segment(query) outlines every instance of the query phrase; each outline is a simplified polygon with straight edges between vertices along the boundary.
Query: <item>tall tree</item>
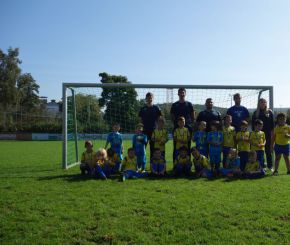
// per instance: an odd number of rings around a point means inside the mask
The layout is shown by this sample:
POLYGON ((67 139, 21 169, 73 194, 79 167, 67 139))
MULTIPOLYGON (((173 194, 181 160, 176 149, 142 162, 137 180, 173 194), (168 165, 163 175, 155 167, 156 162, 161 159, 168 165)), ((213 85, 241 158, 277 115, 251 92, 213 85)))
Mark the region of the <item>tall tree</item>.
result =
POLYGON ((39 93, 39 86, 36 82, 35 80, 30 73, 26 73, 21 75, 20 75, 17 81, 17 99, 21 108, 25 110, 27 112, 29 112, 36 108, 40 105, 40 100, 38 95, 39 93))
POLYGON ((12 106, 15 104, 16 96, 16 83, 21 73, 21 70, 19 66, 21 63, 20 59, 18 58, 19 54, 19 49, 17 48, 14 49, 9 47, 7 55, 0 48, 0 103, 2 106, 4 111, 6 111, 12 106))
MULTIPOLYGON (((99 100, 99 104, 101 107, 105 107, 105 113, 104 118, 107 123, 111 128, 114 123, 120 123, 122 129, 126 132, 131 132, 134 130, 138 117, 139 104, 137 100, 137 93, 134 88, 129 87, 125 88, 119 87, 112 87, 110 88, 103 88, 102 96, 99 100)), ((101 81, 104 84, 112 83, 113 84, 121 84, 123 83, 130 84, 126 76, 118 76, 110 75, 106 73, 100 73, 101 81)))

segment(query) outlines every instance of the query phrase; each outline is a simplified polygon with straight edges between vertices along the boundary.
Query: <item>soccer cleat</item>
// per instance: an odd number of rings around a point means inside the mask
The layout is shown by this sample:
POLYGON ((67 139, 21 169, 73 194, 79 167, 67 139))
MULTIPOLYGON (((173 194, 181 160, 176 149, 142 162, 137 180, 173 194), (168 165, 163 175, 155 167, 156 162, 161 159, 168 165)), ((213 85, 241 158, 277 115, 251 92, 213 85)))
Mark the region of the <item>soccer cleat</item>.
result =
POLYGON ((269 172, 270 170, 273 174, 274 173, 274 169, 273 168, 269 168, 269 172))
POLYGON ((278 171, 274 171, 273 174, 273 176, 278 176, 278 171))
POLYGON ((125 182, 126 180, 126 176, 124 174, 122 177, 122 182, 125 182))

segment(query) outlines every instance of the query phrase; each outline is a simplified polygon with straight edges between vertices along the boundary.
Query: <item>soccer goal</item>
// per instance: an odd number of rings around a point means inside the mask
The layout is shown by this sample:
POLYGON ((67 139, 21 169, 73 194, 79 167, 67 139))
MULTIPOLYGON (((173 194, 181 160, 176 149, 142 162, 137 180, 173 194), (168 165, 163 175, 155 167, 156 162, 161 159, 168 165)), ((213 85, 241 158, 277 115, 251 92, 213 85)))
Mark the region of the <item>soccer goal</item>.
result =
POLYGON ((115 122, 120 124, 124 140, 130 141, 134 132, 136 124, 139 122, 138 113, 141 107, 145 105, 145 99, 146 93, 151 92, 154 96, 154 103, 159 106, 165 119, 167 131, 171 133, 173 128, 170 116, 170 110, 172 103, 178 100, 178 88, 182 87, 186 88, 186 100, 192 103, 197 113, 204 109, 205 100, 208 98, 213 98, 214 106, 224 115, 226 110, 234 104, 232 96, 236 93, 240 93, 242 100, 242 105, 248 108, 251 114, 256 109, 259 98, 264 98, 268 101, 270 109, 273 109, 273 86, 225 86, 203 85, 168 85, 146 84, 116 83, 63 83, 63 162, 62 166, 66 169, 79 163, 80 159, 80 153, 85 149, 83 144, 85 140, 92 140, 95 146, 105 145, 107 134, 112 131, 112 126, 115 122))

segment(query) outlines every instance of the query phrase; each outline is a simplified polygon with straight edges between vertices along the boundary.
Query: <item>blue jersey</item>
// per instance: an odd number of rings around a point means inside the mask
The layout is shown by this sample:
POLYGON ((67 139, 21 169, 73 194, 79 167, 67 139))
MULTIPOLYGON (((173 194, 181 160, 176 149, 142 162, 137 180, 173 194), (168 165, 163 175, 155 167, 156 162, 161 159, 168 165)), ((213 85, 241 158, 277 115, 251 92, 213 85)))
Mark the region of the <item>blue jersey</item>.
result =
POLYGON ((227 110, 227 114, 232 116, 232 126, 234 126, 236 131, 240 131, 241 122, 249 118, 249 112, 247 108, 243 106, 232 106, 227 110))
POLYGON ((219 144, 220 145, 216 146, 212 144, 211 143, 209 148, 210 154, 217 154, 221 152, 223 139, 223 133, 219 131, 209 131, 207 135, 207 141, 210 142, 219 144))
POLYGON ((195 132, 193 136, 193 140, 196 144, 196 148, 199 150, 203 149, 207 149, 207 132, 203 131, 198 131, 196 132, 195 132))
POLYGON ((146 150, 145 147, 148 142, 148 139, 146 135, 144 134, 135 134, 133 137, 133 147, 135 151, 136 156, 142 156, 146 154, 146 150))
POLYGON ((107 142, 109 142, 111 146, 111 147, 120 158, 121 161, 123 159, 122 154, 122 144, 123 140, 122 135, 118 132, 111 132, 113 133, 109 133, 107 137, 107 142))
POLYGON ((238 157, 234 159, 227 159, 226 161, 228 170, 229 169, 239 169, 240 167, 240 157, 238 157))

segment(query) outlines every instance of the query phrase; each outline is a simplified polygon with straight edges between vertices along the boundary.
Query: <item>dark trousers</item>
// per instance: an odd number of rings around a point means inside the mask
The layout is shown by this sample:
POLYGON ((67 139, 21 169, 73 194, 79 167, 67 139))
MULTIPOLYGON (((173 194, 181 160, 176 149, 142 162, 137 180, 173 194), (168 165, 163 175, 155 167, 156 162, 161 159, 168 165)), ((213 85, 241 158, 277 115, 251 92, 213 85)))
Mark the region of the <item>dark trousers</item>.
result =
MULTIPOLYGON (((146 134, 148 139, 149 145, 150 149, 149 147, 150 153, 150 160, 152 159, 154 151, 154 143, 155 142, 151 141, 153 130, 150 130, 144 131, 144 134, 146 134)), ((147 147, 147 143, 146 146, 144 147, 147 147)))
POLYGON ((268 135, 266 135, 266 140, 265 151, 267 162, 267 166, 268 168, 272 168, 273 164, 273 156, 271 150, 271 135, 266 134, 268 135))

